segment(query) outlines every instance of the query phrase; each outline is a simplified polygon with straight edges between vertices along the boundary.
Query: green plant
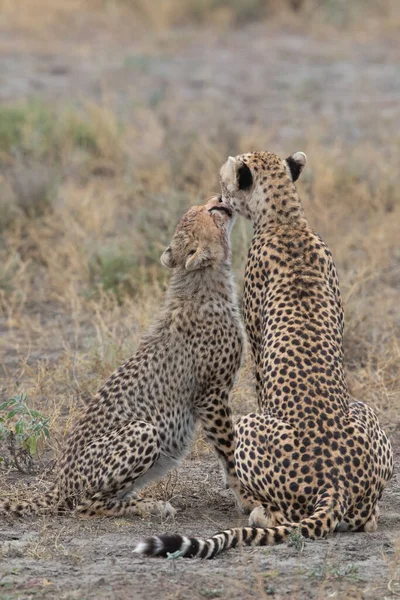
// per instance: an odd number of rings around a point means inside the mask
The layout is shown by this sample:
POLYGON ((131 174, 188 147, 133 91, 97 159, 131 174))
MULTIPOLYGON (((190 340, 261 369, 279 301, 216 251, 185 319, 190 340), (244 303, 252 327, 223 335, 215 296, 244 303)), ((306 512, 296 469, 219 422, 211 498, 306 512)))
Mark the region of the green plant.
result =
POLYGON ((57 114, 44 105, 38 102, 30 102, 16 107, 7 105, 0 107, 0 152, 5 153, 13 153, 16 151, 21 154, 26 155, 34 155, 40 157, 48 153, 50 147, 52 146, 57 124, 57 114))
POLYGON ((124 293, 132 294, 134 291, 134 285, 133 272, 137 266, 137 262, 134 256, 117 248, 110 247, 103 249, 94 255, 89 264, 89 277, 92 287, 96 288, 100 288, 108 292, 112 292, 121 303, 124 293))
POLYGON ((210 599, 223 597, 224 592, 224 588, 222 587, 220 588, 214 588, 210 589, 206 588, 200 588, 199 593, 202 597, 210 599))
POLYGON ((12 148, 20 144, 22 136, 22 128, 25 122, 25 114, 24 109, 4 106, 0 110, 0 152, 7 152, 12 148))
POLYGON ((358 574, 358 567, 353 564, 325 564, 310 571, 307 577, 326 580, 329 579, 342 579, 346 578, 351 579, 359 579, 358 574))
POLYGON ((145 285, 154 283, 163 285, 168 275, 167 271, 160 266, 159 258, 162 252, 158 243, 149 239, 141 254, 134 254, 128 249, 111 244, 111 245, 100 249, 89 259, 88 270, 90 287, 85 294, 88 298, 95 298, 100 290, 113 294, 121 305, 125 296, 135 296, 145 285))
POLYGON ((84 120, 73 113, 67 115, 63 133, 64 137, 71 137, 72 145, 82 149, 89 153, 96 154, 100 154, 97 137, 94 124, 84 120))
POLYGON ((6 294, 12 292, 14 288, 14 278, 18 270, 20 263, 20 257, 17 253, 9 257, 7 261, 0 265, 0 293, 6 294))
MULTIPOLYGON (((40 412, 29 408, 26 403, 27 397, 27 393, 22 393, 14 396, 0 405, 0 448, 5 445, 7 448, 14 464, 21 472, 32 471, 32 457, 38 453, 39 445, 44 443, 50 436, 49 425, 49 419, 40 412)), ((0 461, 4 461, 4 457, 0 455, 0 461)))
POLYGON ((295 548, 298 552, 302 552, 304 549, 306 539, 302 534, 300 528, 298 528, 290 533, 288 537, 288 545, 295 548))
POLYGON ((66 106, 61 112, 41 102, 35 101, 15 106, 5 105, 0 107, 0 157, 7 157, 7 164, 12 164, 16 158, 20 161, 32 160, 41 162, 45 160, 55 165, 65 163, 65 158, 69 159, 75 150, 80 150, 90 156, 101 156, 115 153, 115 141, 119 137, 120 129, 118 121, 109 111, 102 107, 87 107, 85 111, 66 106))

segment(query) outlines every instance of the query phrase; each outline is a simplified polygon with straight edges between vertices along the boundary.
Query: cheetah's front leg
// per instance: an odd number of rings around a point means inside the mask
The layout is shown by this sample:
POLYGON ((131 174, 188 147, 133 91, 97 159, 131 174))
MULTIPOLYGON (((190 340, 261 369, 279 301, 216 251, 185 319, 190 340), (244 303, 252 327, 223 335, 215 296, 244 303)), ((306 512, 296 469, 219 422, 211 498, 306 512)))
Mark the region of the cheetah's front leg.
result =
POLYGON ((199 403, 197 413, 201 421, 206 437, 214 447, 223 468, 226 484, 234 493, 239 504, 245 512, 249 512, 255 508, 258 504, 248 492, 244 490, 239 481, 236 474, 234 457, 235 449, 235 431, 230 408, 227 403, 228 393, 223 389, 222 391, 212 393, 199 403))

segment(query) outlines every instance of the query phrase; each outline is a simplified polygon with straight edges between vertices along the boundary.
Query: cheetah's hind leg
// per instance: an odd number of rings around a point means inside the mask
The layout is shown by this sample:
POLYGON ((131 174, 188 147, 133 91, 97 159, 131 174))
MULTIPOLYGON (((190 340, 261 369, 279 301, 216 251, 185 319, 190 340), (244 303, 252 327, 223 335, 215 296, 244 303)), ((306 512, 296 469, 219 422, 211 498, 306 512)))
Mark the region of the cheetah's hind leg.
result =
POLYGON ((259 528, 263 528, 276 527, 286 522, 287 520, 282 513, 277 511, 276 512, 272 512, 261 505, 254 508, 249 517, 249 526, 259 528))
POLYGON ((368 507, 364 507, 344 516, 343 520, 336 526, 336 531, 341 532, 351 531, 366 532, 371 533, 376 531, 378 527, 379 509, 378 505, 376 504, 366 519, 363 512, 368 513, 368 507))
POLYGON ((156 514, 163 516, 172 515, 177 511, 168 503, 139 498, 134 490, 141 487, 141 479, 146 474, 146 483, 160 475, 157 469, 153 469, 160 457, 160 441, 158 433, 155 427, 147 422, 139 421, 133 421, 122 425, 114 429, 92 443, 83 454, 80 464, 81 472, 91 474, 85 476, 91 489, 77 507, 75 512, 81 517, 106 516, 120 517, 125 516, 156 514), (149 475, 149 470, 154 471, 154 477, 149 475))

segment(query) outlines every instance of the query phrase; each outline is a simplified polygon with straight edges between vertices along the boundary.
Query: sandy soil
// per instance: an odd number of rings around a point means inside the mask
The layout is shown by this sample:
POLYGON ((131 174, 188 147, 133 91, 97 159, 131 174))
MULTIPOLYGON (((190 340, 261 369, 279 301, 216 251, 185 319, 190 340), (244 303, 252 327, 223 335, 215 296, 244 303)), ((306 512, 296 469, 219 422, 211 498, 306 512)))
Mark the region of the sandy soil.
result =
MULTIPOLYGON (((382 515, 378 532, 371 534, 335 534, 327 540, 306 544, 303 550, 284 545, 276 547, 233 550, 210 561, 179 559, 172 560, 141 558, 132 553, 135 543, 144 536, 155 533, 178 531, 186 535, 211 535, 221 529, 246 523, 246 518, 238 513, 230 493, 222 490, 218 465, 213 458, 187 461, 181 468, 172 490, 172 501, 179 510, 174 521, 109 519, 85 521, 67 517, 40 517, 20 522, 12 522, 0 528, 0 598, 23 599, 33 597, 75 599, 115 598, 174 599, 230 598, 235 599, 273 597, 277 599, 290 598, 300 599, 355 598, 373 600, 393 597, 392 593, 400 593, 400 515, 398 510, 400 498, 400 478, 397 473, 386 491, 381 505, 382 515)), ((394 434, 397 462, 400 458, 400 433, 398 429, 394 434)))

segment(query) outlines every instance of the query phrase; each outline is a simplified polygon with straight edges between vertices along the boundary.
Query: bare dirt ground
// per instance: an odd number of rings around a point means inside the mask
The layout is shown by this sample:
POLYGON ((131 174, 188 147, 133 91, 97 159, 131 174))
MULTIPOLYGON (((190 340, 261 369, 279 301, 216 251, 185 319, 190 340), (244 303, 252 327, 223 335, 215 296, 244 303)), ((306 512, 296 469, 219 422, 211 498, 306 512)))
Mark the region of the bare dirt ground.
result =
MULTIPOLYGON (((246 518, 240 516, 229 493, 221 490, 219 467, 212 458, 186 461, 182 467, 178 485, 173 489, 175 507, 181 507, 174 522, 113 520, 78 521, 67 517, 44 517, 2 526, 0 533, 2 557, 0 587, 0 598, 28 598, 32 597, 76 599, 115 598, 174 599, 231 598, 236 599, 273 597, 278 599, 335 598, 359 598, 371 600, 395 597, 399 592, 400 547, 399 543, 400 517, 398 508, 400 497, 400 480, 397 473, 386 491, 381 507, 382 515, 379 530, 372 534, 337 534, 324 541, 306 543, 303 550, 285 546, 239 550, 233 550, 210 561, 176 559, 168 560, 137 557, 131 550, 139 539, 155 532, 177 530, 186 535, 211 535, 218 530, 246 524, 246 518)), ((400 434, 394 433, 397 462, 400 457, 400 434)))
MULTIPOLYGON (((308 126, 318 124, 328 145, 337 134, 352 143, 377 142, 398 127, 400 119, 400 46, 394 38, 326 35, 258 24, 232 32, 172 30, 149 39, 142 34, 138 39, 104 29, 78 30, 47 43, 42 37, 27 38, 24 32, 3 25, 0 31, 0 102, 6 103, 35 98, 57 103, 111 102, 122 118, 134 120, 138 153, 143 143, 147 152, 162 153, 168 145, 165 130, 170 136, 181 129, 188 135, 215 129, 216 138, 226 126, 233 136, 236 130, 251 143, 254 129, 268 128, 268 139, 291 152, 302 148, 293 145, 306 139, 308 126)), ((34 597, 82 600, 100 598, 187 599, 218 598, 369 599, 394 598, 400 596, 400 479, 397 472, 385 493, 382 504, 380 527, 375 534, 338 534, 318 543, 307 543, 302 550, 287 546, 232 551, 212 561, 148 560, 131 554, 135 543, 146 534, 175 530, 187 535, 207 536, 227 527, 246 523, 246 518, 239 515, 229 492, 222 491, 218 464, 207 454, 187 460, 179 471, 179 478, 166 481, 162 491, 180 509, 174 522, 114 519, 81 522, 70 517, 39 517, 21 522, 0 523, 0 599, 22 599, 34 597)), ((2 340, 0 364, 8 387, 14 376, 22 387, 27 373, 40 368, 41 361, 56 362, 65 351, 65 340, 74 344, 74 321, 66 308, 44 300, 26 306, 25 314, 38 323, 27 337, 24 328, 4 315, 0 320, 2 340), (42 326, 54 331, 43 347, 42 326)), ((42 486, 32 478, 11 472, 2 475, 2 489, 17 485, 28 496, 42 486)), ((392 434, 397 466, 400 460, 400 436, 396 411, 379 415, 392 434)), ((85 323, 86 336, 96 343, 95 327, 85 323)), ((84 352, 87 339, 75 343, 84 352)), ((240 412, 250 408, 241 404, 240 412)))

